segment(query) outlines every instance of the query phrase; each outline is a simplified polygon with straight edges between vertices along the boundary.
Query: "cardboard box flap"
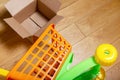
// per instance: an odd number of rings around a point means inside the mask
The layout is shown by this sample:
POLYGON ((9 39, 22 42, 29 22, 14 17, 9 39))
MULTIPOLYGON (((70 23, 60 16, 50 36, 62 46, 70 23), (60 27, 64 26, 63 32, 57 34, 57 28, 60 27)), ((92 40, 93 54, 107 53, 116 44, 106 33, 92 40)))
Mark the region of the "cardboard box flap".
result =
POLYGON ((49 20, 44 16, 38 12, 36 12, 30 16, 30 20, 31 18, 39 27, 43 27, 49 20))
POLYGON ((5 21, 5 22, 10 25, 11 28, 15 31, 17 32, 15 33, 17 33, 23 38, 25 38, 31 36, 31 34, 24 28, 13 18, 8 18, 3 20, 5 21))
POLYGON ((58 0, 38 0, 41 1, 43 3, 54 12, 57 13, 58 12, 61 5, 61 2, 58 0))
POLYGON ((57 14, 53 11, 47 6, 42 2, 39 0, 38 0, 37 4, 38 3, 37 7, 39 7, 37 9, 40 13, 41 14, 46 17, 46 18, 50 20, 52 18, 57 14))
POLYGON ((35 0, 9 0, 6 4, 5 6, 8 11, 9 11, 12 16, 15 16, 17 14, 23 9, 35 0))
POLYGON ((37 4, 36 6, 37 2, 36 0, 11 0, 5 5, 9 12, 17 21, 21 23, 23 21, 35 12, 36 10, 37 4))
POLYGON ((24 26, 24 29, 28 31, 31 35, 34 35, 40 28, 34 21, 29 18, 28 18, 22 22, 21 25, 23 28, 24 26))
POLYGON ((54 16, 56 17, 52 17, 54 18, 52 19, 45 25, 43 25, 45 26, 41 28, 34 34, 37 38, 38 37, 42 34, 42 31, 43 33, 45 29, 51 24, 55 24, 56 25, 62 18, 63 20, 63 17, 58 15, 54 16))

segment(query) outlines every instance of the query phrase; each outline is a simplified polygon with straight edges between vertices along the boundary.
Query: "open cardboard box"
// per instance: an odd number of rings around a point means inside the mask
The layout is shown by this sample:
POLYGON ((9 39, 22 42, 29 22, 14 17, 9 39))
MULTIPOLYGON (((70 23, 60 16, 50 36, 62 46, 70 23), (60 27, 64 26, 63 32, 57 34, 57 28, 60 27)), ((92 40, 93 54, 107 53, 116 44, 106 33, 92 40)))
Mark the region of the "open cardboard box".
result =
POLYGON ((23 38, 25 38, 35 35, 33 36, 39 37, 40 35, 49 24, 53 23, 55 24, 63 18, 64 17, 62 17, 58 15, 57 14, 58 11, 60 7, 61 3, 57 0, 10 0, 5 6, 7 10, 8 10, 12 17, 4 19, 5 22, 15 31, 23 38))

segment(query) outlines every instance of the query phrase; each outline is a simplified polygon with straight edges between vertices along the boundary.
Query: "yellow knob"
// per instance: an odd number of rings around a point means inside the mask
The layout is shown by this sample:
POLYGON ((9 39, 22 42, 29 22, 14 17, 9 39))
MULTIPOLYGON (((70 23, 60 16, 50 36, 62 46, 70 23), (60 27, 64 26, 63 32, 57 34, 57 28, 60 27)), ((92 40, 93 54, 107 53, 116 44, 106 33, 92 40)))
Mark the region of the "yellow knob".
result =
POLYGON ((102 65, 105 66, 110 66, 111 65, 116 61, 117 57, 118 54, 116 49, 113 45, 109 44, 103 44, 97 47, 99 48, 96 49, 95 58, 96 62, 97 62, 102 65))

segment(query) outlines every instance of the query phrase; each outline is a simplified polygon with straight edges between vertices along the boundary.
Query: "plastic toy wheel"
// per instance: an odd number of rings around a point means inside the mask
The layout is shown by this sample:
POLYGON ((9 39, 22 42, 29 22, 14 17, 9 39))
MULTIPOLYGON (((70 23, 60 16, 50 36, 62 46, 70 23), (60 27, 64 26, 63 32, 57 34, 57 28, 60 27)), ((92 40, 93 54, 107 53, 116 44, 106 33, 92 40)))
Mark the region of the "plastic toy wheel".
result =
POLYGON ((98 47, 95 54, 95 58, 96 62, 97 62, 102 65, 105 66, 110 66, 111 65, 116 61, 118 53, 117 52, 116 48, 110 44, 103 44, 99 46, 98 47))

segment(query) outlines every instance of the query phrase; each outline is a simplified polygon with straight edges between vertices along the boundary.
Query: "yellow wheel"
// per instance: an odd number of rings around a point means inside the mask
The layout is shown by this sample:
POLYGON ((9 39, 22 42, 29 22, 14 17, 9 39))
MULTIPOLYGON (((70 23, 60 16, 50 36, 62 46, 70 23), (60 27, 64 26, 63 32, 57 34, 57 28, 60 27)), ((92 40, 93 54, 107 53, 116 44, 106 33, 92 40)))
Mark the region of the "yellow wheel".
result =
POLYGON ((97 47, 99 48, 96 49, 95 58, 96 62, 97 62, 102 65, 105 66, 110 66, 111 65, 116 61, 117 57, 118 54, 116 49, 113 45, 109 44, 103 44, 97 47))

